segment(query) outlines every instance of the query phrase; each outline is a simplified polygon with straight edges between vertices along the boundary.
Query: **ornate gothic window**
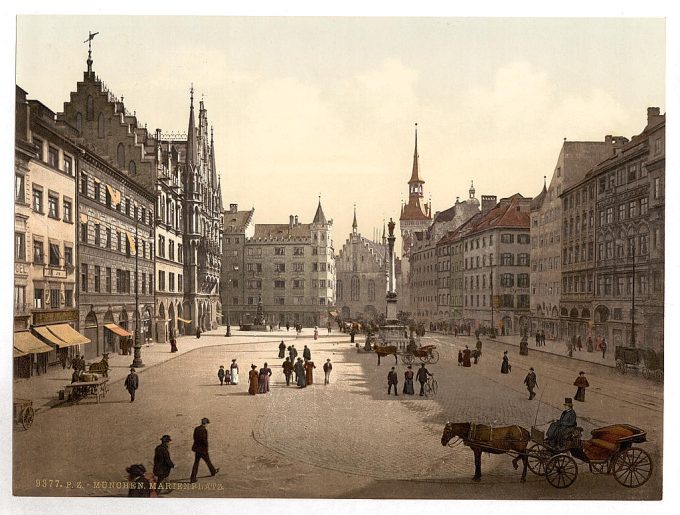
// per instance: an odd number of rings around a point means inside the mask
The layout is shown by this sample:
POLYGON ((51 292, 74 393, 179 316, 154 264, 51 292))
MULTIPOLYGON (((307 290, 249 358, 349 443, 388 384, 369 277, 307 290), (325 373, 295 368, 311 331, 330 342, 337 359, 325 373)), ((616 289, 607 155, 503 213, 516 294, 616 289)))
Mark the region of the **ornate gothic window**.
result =
POLYGON ((358 301, 360 297, 360 282, 358 277, 357 276, 353 276, 351 280, 351 300, 354 301, 358 301))
POLYGON ((369 301, 374 301, 375 299, 375 284, 374 280, 369 280, 368 283, 368 297, 369 301))
POLYGON ((121 170, 125 168, 125 151, 123 143, 119 143, 117 149, 117 162, 118 166, 121 170))
POLYGON ((103 113, 100 113, 98 119, 98 137, 100 138, 104 138, 105 136, 105 122, 103 113))

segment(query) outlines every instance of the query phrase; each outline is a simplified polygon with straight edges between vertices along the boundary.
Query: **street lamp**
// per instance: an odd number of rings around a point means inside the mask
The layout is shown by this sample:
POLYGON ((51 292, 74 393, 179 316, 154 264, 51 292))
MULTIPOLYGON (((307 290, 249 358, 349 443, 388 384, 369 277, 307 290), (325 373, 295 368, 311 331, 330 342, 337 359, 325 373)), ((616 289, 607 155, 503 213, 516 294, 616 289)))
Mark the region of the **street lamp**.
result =
POLYGON ((141 356, 141 345, 139 331, 140 320, 139 305, 139 290, 138 261, 138 225, 139 221, 136 216, 135 227, 135 312, 136 320, 135 327, 134 350, 133 362, 132 362, 131 367, 136 368, 140 368, 144 366, 141 356))

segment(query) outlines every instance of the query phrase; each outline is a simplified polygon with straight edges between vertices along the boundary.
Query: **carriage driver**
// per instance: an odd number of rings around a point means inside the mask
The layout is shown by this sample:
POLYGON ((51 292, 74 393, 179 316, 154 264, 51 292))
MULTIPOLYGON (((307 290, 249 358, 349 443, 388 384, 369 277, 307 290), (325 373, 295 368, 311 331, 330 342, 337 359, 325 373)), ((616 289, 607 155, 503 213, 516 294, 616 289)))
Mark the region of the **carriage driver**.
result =
POLYGON ((573 408, 572 399, 570 398, 565 398, 564 405, 565 409, 558 420, 554 420, 550 425, 546 433, 546 440, 552 447, 559 448, 563 447, 571 432, 577 425, 576 418, 576 414, 573 408))

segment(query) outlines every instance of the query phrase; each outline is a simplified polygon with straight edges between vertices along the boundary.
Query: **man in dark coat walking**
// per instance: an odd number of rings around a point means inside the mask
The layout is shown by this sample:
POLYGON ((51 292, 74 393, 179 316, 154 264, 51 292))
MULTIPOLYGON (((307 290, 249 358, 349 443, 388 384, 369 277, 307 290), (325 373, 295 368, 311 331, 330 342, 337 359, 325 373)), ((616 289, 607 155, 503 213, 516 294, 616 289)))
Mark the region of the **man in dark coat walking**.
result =
POLYGON ((328 358, 324 364, 323 367, 325 377, 324 382, 325 385, 329 384, 330 376, 332 369, 332 364, 330 358, 328 358))
POLYGON ((531 367, 524 381, 529 393, 529 400, 533 400, 535 396, 534 388, 538 388, 537 381, 537 377, 533 367, 531 367))
POLYGON ((308 345, 304 345, 303 354, 303 359, 310 361, 311 359, 311 350, 306 346, 308 345))
POLYGON ((131 368, 129 373, 124 382, 124 386, 130 394, 131 400, 130 402, 134 402, 135 398, 136 389, 138 389, 139 383, 139 379, 134 368, 131 368))
POLYGON ((419 395, 424 397, 424 385, 427 381, 428 376, 433 376, 425 367, 426 364, 422 363, 420 368, 417 373, 416 378, 420 384, 420 391, 419 395))
POLYGON ((208 435, 206 427, 210 420, 206 418, 202 418, 201 425, 195 428, 193 435, 194 442, 192 448, 195 454, 195 459, 191 474, 190 481, 192 483, 196 482, 199 463, 202 458, 208 467, 212 476, 216 475, 219 469, 214 467, 209 458, 208 445, 208 435))
POLYGON ((168 443, 172 441, 170 435, 163 435, 161 438, 161 443, 155 448, 153 473, 157 478, 156 490, 160 490, 160 486, 170 474, 171 470, 175 466, 170 457, 168 443))
POLYGON ((395 396, 398 396, 397 390, 398 380, 398 376, 395 370, 395 367, 392 367, 390 372, 388 372, 387 381, 388 379, 388 396, 391 392, 391 390, 394 386, 394 392, 395 396))

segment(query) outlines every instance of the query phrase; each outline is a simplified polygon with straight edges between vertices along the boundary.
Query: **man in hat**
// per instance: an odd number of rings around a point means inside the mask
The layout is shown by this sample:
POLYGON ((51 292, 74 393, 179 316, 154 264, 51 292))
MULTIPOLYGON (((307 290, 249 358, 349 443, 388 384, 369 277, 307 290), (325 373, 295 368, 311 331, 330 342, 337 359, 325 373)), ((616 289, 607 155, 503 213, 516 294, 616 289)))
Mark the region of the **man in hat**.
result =
POLYGON ((546 433, 546 440, 548 444, 557 449, 562 449, 570 434, 577 425, 576 418, 576 414, 573 408, 572 398, 565 398, 564 405, 565 409, 558 420, 552 422, 549 427, 546 433))
POLYGON ((529 393, 529 400, 533 400, 535 396, 534 388, 538 388, 537 381, 537 377, 533 367, 531 367, 524 381, 529 393))
POLYGON ((395 367, 392 367, 390 372, 389 372, 387 377, 388 383, 388 396, 391 392, 391 390, 394 386, 394 392, 395 396, 398 396, 397 388, 398 384, 398 376, 395 370, 395 367))
POLYGON ((135 392, 139 385, 139 379, 134 368, 131 368, 129 373, 125 380, 124 385, 131 397, 131 401, 129 402, 134 402, 135 398, 135 392))
POLYGON ((424 397, 424 386, 427 381, 428 376, 429 377, 433 375, 425 368, 425 363, 421 363, 421 368, 417 370, 416 378, 420 384, 420 391, 419 395, 424 397))
POLYGON ((199 463, 202 458, 208 467, 212 476, 215 476, 219 472, 219 468, 215 468, 211 462, 209 457, 208 446, 208 441, 207 424, 209 424, 209 418, 201 418, 201 425, 195 428, 193 435, 194 442, 192 448, 195 454, 195 459, 191 474, 190 481, 192 483, 196 482, 199 463))
POLYGON ((324 372, 325 376, 324 383, 325 385, 329 384, 330 376, 332 369, 332 364, 330 358, 328 358, 324 364, 323 367, 324 372))
POLYGON ((160 486, 170 474, 172 468, 175 468, 170 456, 168 443, 172 441, 170 435, 163 435, 161 438, 161 443, 155 448, 153 473, 157 478, 156 490, 160 490, 160 486))

